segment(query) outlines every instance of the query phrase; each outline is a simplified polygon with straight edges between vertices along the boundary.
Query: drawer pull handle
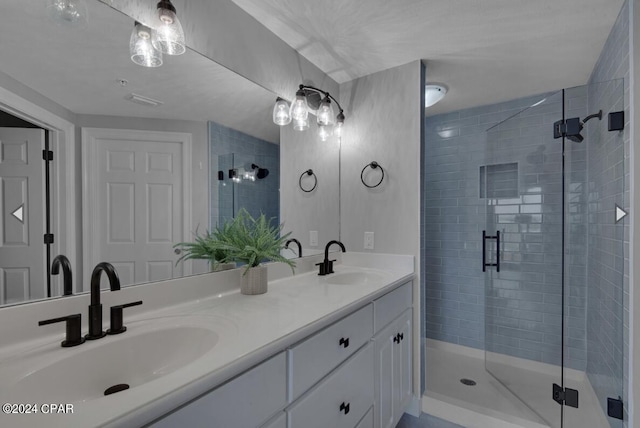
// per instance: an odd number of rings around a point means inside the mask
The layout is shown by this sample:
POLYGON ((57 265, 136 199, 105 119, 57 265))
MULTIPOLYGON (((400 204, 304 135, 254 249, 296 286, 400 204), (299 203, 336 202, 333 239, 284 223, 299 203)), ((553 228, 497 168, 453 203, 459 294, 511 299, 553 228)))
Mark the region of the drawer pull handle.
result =
POLYGON ((349 338, 341 338, 339 342, 339 345, 345 347, 343 348, 347 348, 349 345, 349 338))
POLYGON ((348 403, 343 402, 340 406, 340 411, 344 412, 345 416, 346 415, 349 413, 350 409, 350 404, 348 403))

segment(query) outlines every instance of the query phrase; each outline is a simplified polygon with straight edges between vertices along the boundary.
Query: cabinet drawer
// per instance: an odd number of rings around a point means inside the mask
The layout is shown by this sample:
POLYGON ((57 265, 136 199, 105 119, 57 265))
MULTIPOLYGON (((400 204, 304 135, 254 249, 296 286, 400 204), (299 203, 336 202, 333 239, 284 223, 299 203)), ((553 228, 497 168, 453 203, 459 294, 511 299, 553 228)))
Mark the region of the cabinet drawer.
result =
POLYGON ((412 282, 408 282, 391 292, 374 301, 374 331, 377 332, 397 317, 406 309, 412 306, 412 282))
POLYGON ((374 403, 374 361, 373 344, 369 343, 307 394, 291 406, 287 413, 288 415, 288 428, 354 428, 374 403))
POLYGON ((337 322, 289 350, 290 374, 290 383, 289 396, 291 402, 311 387, 356 351, 373 336, 373 308, 370 304, 365 307, 337 322))
POLYGON ((188 404, 151 425, 155 428, 196 427, 256 427, 262 424, 277 411, 286 405, 286 359, 283 352, 223 385, 188 404))

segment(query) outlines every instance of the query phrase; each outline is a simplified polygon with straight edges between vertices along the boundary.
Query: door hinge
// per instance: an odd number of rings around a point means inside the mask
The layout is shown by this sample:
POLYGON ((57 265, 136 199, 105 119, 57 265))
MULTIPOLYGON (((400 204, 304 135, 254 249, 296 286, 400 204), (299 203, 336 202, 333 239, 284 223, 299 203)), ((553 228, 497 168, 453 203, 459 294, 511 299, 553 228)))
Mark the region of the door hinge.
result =
POLYGON ((54 242, 54 234, 49 233, 44 235, 44 244, 53 244, 54 242))
POLYGON ((564 389, 560 386, 554 383, 553 386, 553 392, 552 397, 554 401, 561 405, 566 405, 571 407, 578 408, 578 390, 567 388, 564 389))
POLYGON ((580 134, 583 128, 583 122, 581 122, 580 118, 571 118, 564 121, 562 120, 554 122, 553 127, 553 136, 555 140, 562 137, 567 137, 573 141, 577 141, 578 142, 582 141, 582 137, 580 134))
POLYGON ((53 151, 49 150, 43 150, 43 160, 48 161, 53 161, 53 151))
POLYGON ((607 410, 608 416, 616 419, 623 420, 624 416, 623 415, 623 402, 621 396, 616 399, 608 397, 607 402, 607 410))

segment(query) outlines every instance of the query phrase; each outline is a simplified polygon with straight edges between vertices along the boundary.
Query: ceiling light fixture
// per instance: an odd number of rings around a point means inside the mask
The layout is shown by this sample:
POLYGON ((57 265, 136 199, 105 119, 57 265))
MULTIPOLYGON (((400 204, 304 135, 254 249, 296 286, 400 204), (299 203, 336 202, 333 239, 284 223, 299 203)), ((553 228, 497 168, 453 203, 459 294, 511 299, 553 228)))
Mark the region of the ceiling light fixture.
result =
POLYGON ((278 96, 273 112, 273 122, 281 127, 293 122, 294 131, 303 131, 309 128, 309 111, 315 111, 317 115, 318 132, 321 140, 325 141, 334 134, 340 137, 342 133, 345 117, 343 110, 338 101, 327 92, 321 90, 307 85, 300 85, 295 99, 290 106, 288 102, 278 96), (339 111, 336 117, 333 105, 334 102, 339 111))
POLYGON ((163 61, 162 56, 162 52, 154 47, 152 43, 152 29, 136 20, 130 39, 130 50, 131 60, 136 64, 147 67, 158 67, 162 65, 163 61))
POLYGON ((432 106, 438 102, 443 99, 447 92, 447 88, 443 85, 439 84, 426 84, 425 87, 425 107, 429 107, 432 106))
POLYGON ((183 54, 186 50, 185 36, 183 29, 177 16, 176 10, 170 0, 160 0, 157 4, 158 17, 160 22, 154 31, 152 39, 153 46, 165 54, 172 55, 178 55, 183 54))
POLYGON ((51 20, 60 25, 64 25, 72 27, 81 27, 87 24, 88 9, 84 0, 47 0, 47 12, 51 20))

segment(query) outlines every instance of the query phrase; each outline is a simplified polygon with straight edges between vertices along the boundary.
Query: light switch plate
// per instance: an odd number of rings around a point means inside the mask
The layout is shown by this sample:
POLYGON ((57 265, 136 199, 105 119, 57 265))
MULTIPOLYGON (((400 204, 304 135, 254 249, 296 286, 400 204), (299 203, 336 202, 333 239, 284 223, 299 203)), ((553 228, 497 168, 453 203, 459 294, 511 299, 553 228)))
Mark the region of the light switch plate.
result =
POLYGON ((309 240, 310 243, 308 244, 311 246, 317 246, 318 244, 318 231, 310 231, 309 240))
POLYGON ((374 232, 365 232, 364 235, 364 249, 369 249, 373 250, 374 248, 374 232))

